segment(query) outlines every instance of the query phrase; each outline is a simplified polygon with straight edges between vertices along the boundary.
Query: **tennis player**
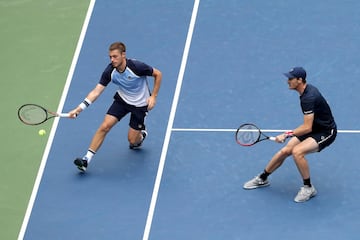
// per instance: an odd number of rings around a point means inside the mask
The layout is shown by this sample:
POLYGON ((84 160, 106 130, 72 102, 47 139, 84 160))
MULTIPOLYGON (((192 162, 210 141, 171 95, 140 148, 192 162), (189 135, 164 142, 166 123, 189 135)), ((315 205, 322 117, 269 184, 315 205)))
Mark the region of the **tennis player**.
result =
POLYGON ((306 71, 301 67, 296 67, 284 74, 288 79, 289 89, 296 90, 300 95, 300 101, 303 114, 303 123, 292 131, 276 136, 276 141, 280 143, 284 142, 287 138, 291 137, 286 146, 276 153, 267 165, 262 173, 244 184, 244 189, 254 189, 269 186, 268 176, 281 166, 284 161, 291 154, 303 180, 303 185, 293 201, 298 202, 305 202, 316 195, 317 191, 311 182, 308 162, 305 157, 308 153, 319 152, 334 142, 337 134, 337 127, 330 108, 327 102, 316 87, 307 83, 306 78, 306 71))
POLYGON ((111 82, 118 86, 118 89, 114 96, 114 100, 112 104, 109 108, 105 116, 103 121, 93 137, 89 147, 84 157, 75 159, 74 163, 80 171, 85 172, 91 160, 101 146, 107 134, 117 122, 130 112, 130 117, 128 134, 129 148, 136 149, 140 147, 147 135, 145 124, 145 118, 150 110, 154 108, 162 79, 162 73, 157 69, 137 60, 126 58, 126 47, 124 43, 120 42, 115 42, 110 45, 109 50, 109 55, 111 62, 103 72, 99 82, 92 91, 90 91, 82 103, 70 112, 70 117, 74 118, 77 116, 100 96, 108 84, 111 82), (154 77, 154 82, 152 92, 149 88, 147 77, 154 77))

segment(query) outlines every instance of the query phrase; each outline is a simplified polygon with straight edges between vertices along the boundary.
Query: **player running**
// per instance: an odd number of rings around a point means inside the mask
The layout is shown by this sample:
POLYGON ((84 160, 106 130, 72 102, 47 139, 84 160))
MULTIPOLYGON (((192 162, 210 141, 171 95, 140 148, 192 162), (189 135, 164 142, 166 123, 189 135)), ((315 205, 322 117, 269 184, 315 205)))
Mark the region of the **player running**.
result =
POLYGON ((91 160, 101 146, 107 134, 112 128, 117 123, 126 115, 130 113, 130 118, 128 134, 129 148, 134 149, 139 148, 142 144, 147 135, 144 122, 149 110, 153 109, 156 103, 156 98, 160 88, 162 77, 162 73, 157 69, 137 60, 126 58, 126 47, 124 43, 120 42, 115 42, 109 46, 109 55, 111 62, 105 69, 99 82, 92 91, 90 91, 82 103, 70 112, 70 117, 74 118, 79 115, 82 111, 95 101, 102 93, 107 85, 111 82, 117 85, 118 89, 115 94, 113 103, 109 108, 105 116, 103 121, 93 137, 89 147, 84 157, 75 159, 74 163, 81 171, 85 172, 91 160), (148 75, 154 78, 154 85, 152 91, 150 91, 147 79, 148 75))

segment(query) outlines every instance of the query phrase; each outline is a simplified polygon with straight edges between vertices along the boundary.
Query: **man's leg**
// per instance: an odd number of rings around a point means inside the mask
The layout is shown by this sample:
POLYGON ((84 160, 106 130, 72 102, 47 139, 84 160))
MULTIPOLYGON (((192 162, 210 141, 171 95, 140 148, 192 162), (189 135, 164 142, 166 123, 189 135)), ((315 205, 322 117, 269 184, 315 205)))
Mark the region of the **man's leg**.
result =
POLYGON ((136 130, 130 127, 129 130, 128 134, 129 148, 132 149, 136 149, 140 147, 141 147, 142 143, 145 139, 147 135, 147 131, 145 130, 136 130))
POLYGON ((267 181, 268 176, 281 166, 287 157, 291 155, 293 149, 296 145, 300 143, 300 142, 296 137, 292 137, 289 141, 285 147, 284 147, 274 155, 267 165, 262 173, 254 178, 245 183, 243 187, 245 189, 255 189, 259 187, 263 187, 271 185, 270 184, 268 180, 267 181))
POLYGON ((130 144, 135 145, 141 142, 143 138, 142 133, 141 135, 141 130, 136 130, 130 127, 128 133, 128 140, 130 144))
POLYGON ((303 179, 309 179, 310 177, 310 172, 307 160, 305 159, 305 155, 310 153, 317 152, 318 150, 318 143, 313 138, 309 137, 295 147, 294 148, 292 154, 297 167, 303 179))
POLYGON ((302 177, 304 186, 300 188, 300 190, 296 196, 294 200, 296 202, 304 202, 315 196, 317 192, 314 186, 312 186, 310 179, 310 172, 308 162, 305 158, 305 155, 318 151, 318 144, 315 139, 314 140, 311 136, 303 141, 293 149, 293 157, 299 172, 302 177))
POLYGON ((129 127, 128 136, 129 145, 130 149, 135 149, 140 147, 145 138, 146 138, 147 134, 145 126, 145 119, 148 113, 147 106, 143 106, 145 107, 134 107, 131 112, 129 127))
POLYGON ((118 118, 108 114, 106 114, 102 123, 94 135, 91 142, 88 150, 86 154, 83 158, 77 158, 74 160, 74 164, 78 167, 78 169, 84 172, 86 171, 86 169, 92 158, 96 153, 97 151, 101 146, 107 134, 111 129, 118 121, 118 118))
POLYGON ((265 169, 268 173, 272 173, 273 172, 282 165, 286 158, 291 155, 293 150, 300 142, 296 137, 292 137, 286 145, 285 147, 284 147, 274 155, 265 168, 265 169))
POLYGON ((90 149, 95 152, 100 148, 107 134, 111 129, 118 121, 118 119, 112 115, 106 114, 104 119, 102 123, 94 135, 89 148, 90 149))

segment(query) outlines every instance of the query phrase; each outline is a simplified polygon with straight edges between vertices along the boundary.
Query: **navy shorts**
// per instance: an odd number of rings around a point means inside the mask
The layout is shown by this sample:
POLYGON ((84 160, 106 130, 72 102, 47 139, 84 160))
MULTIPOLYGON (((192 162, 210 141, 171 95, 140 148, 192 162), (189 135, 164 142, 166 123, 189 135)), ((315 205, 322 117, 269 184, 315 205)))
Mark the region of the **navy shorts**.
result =
POLYGON ((134 106, 127 103, 116 93, 114 97, 114 101, 106 113, 115 117, 120 121, 123 117, 129 113, 131 113, 130 118, 129 126, 134 129, 137 130, 145 130, 145 116, 146 118, 148 112, 147 107, 148 106, 138 107, 134 106))
POLYGON ((330 129, 332 130, 321 132, 312 132, 301 136, 297 136, 297 138, 301 141, 302 141, 309 137, 313 138, 318 143, 319 147, 319 148, 318 152, 322 151, 325 148, 332 144, 336 138, 337 134, 337 129, 330 129))

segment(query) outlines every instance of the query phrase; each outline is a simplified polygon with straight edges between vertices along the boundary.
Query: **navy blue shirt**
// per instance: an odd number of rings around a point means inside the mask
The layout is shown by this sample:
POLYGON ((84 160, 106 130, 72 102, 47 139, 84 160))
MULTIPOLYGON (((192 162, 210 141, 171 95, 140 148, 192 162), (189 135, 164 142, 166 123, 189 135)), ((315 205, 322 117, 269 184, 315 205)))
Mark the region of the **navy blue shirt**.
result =
POLYGON ((330 108, 325 98, 321 94, 317 88, 312 85, 308 84, 307 85, 303 93, 300 97, 300 101, 302 110, 304 115, 310 114, 314 113, 314 118, 312 130, 314 132, 318 132, 325 131, 333 129, 336 129, 336 124, 330 108))

